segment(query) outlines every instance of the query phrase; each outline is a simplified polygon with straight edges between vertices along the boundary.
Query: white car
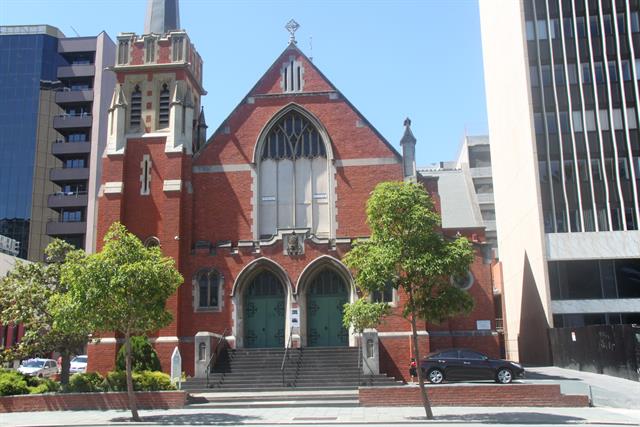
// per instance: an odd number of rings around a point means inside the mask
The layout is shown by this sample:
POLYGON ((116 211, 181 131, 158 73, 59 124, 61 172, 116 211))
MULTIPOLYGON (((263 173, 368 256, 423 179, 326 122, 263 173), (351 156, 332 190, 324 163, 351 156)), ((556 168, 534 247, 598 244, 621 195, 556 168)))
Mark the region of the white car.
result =
POLYGON ((33 359, 30 359, 22 362, 18 369, 20 373, 31 376, 44 377, 50 377, 55 375, 58 373, 58 369, 57 362, 52 359, 48 359, 37 358, 33 359))
POLYGON ((87 368, 87 362, 88 358, 87 355, 80 355, 73 358, 70 363, 70 372, 71 374, 78 373, 85 373, 87 368))

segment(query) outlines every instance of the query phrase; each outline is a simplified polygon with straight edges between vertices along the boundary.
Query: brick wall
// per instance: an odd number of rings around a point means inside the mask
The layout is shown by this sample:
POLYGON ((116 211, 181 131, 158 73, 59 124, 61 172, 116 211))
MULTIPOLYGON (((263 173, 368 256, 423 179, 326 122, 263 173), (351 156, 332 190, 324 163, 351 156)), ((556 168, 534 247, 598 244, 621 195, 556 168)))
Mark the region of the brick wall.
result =
MULTIPOLYGON (((96 410, 129 409, 127 393, 121 392, 114 393, 77 393, 6 396, 0 397, 0 413, 15 412, 51 411, 66 410, 96 410)), ((187 393, 183 391, 158 391, 154 392, 135 392, 139 409, 173 409, 185 407, 187 393)))
MULTIPOLYGON (((589 398, 585 395, 563 395, 560 391, 560 384, 512 384, 510 385, 440 385, 427 387, 428 395, 432 406, 506 406, 537 407, 589 407, 589 398)), ((404 387, 360 387, 359 392, 359 401, 361 406, 423 406, 419 387, 404 387)))

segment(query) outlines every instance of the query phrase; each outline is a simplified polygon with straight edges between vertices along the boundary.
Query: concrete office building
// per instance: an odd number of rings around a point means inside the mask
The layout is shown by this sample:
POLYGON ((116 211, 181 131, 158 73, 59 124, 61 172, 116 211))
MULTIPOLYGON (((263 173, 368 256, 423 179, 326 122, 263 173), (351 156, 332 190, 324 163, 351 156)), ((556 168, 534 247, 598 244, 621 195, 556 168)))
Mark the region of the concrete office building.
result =
POLYGON ((637 0, 612 1, 540 0, 510 1, 480 0, 480 11, 498 238, 504 283, 507 357, 528 362, 549 362, 546 327, 575 326, 640 322, 640 247, 638 186, 640 153, 638 129, 639 115, 640 40, 639 5, 637 0))
POLYGON ((17 256, 40 261, 43 250, 50 241, 50 236, 61 237, 79 247, 90 250, 95 247, 94 225, 96 196, 99 181, 100 157, 106 143, 106 115, 115 80, 113 73, 103 71, 104 67, 114 63, 115 46, 105 33, 92 37, 66 38, 59 29, 47 25, 0 26, 0 165, 0 235, 17 243, 17 256))

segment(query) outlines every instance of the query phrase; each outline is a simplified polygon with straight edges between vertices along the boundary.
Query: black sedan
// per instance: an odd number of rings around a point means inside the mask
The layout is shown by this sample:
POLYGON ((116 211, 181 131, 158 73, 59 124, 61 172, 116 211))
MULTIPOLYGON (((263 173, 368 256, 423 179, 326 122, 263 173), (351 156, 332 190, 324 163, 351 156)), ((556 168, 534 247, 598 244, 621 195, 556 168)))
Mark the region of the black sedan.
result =
POLYGON ((524 368, 519 364, 510 361, 498 359, 492 359, 481 353, 467 349, 448 349, 435 352, 425 357, 421 363, 422 373, 430 383, 439 384, 446 380, 485 380, 490 379, 503 384, 511 383, 514 378, 524 376, 524 368))

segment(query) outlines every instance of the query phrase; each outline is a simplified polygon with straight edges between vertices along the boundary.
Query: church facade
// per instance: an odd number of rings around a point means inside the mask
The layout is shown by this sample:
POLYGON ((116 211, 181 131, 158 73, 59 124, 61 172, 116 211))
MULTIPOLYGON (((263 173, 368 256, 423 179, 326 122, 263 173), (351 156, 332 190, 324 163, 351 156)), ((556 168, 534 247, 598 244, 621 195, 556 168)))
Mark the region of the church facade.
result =
MULTIPOLYGON (((117 83, 109 115, 108 145, 103 160, 103 181, 99 200, 98 229, 99 242, 113 222, 118 220, 147 244, 160 246, 164 255, 173 257, 185 281, 167 304, 174 321, 151 337, 165 370, 169 371, 171 354, 178 346, 186 375, 194 376, 204 356, 196 349, 197 337, 225 337, 234 348, 357 346, 356 337, 342 326, 342 306, 359 298, 349 270, 341 261, 355 239, 369 235, 364 205, 375 185, 381 181, 412 179, 422 182, 438 203, 437 180, 417 176, 410 122, 405 122, 404 157, 393 148, 292 41, 208 140, 200 99, 206 93, 202 86, 202 61, 184 30, 164 30, 140 36, 128 33, 118 36, 117 83)), ((422 354, 441 347, 468 346, 498 357, 490 262, 483 252, 483 229, 471 230, 442 230, 447 234, 463 233, 475 239, 476 257, 464 285, 476 300, 473 313, 439 325, 422 324, 419 339, 422 354)), ((405 296, 390 288, 374 297, 391 305, 395 313, 379 326, 381 372, 404 378, 411 355, 410 324, 400 316, 405 296)), ((89 344, 89 370, 107 371, 113 368, 119 341, 115 335, 103 334, 100 340, 89 344)))

